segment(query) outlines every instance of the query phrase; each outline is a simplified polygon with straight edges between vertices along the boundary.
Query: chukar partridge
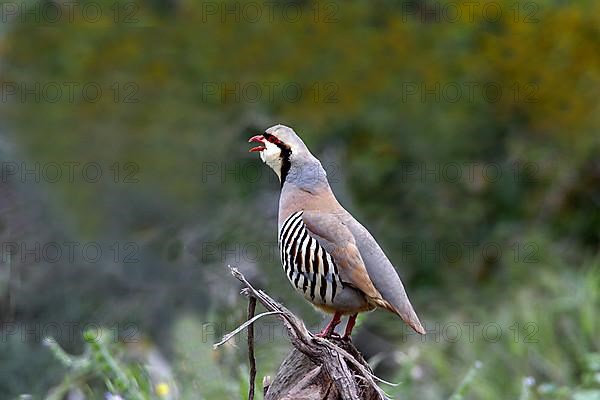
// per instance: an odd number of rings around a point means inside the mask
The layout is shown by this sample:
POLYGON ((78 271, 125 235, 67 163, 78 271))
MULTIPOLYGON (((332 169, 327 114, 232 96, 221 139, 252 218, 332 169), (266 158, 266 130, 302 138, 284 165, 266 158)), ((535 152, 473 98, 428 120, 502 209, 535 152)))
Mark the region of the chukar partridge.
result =
POLYGON ((380 307, 395 313, 414 330, 421 334, 426 334, 408 298, 398 273, 373 237, 336 199, 329 185, 324 169, 293 129, 283 125, 276 125, 266 130, 264 134, 254 136, 248 141, 259 143, 251 152, 259 152, 261 160, 275 171, 281 183, 278 222, 278 240, 281 260, 285 273, 294 288, 316 307, 333 315, 332 321, 317 335, 324 337, 330 336, 341 320, 341 315, 350 315, 343 337, 348 338, 352 331, 357 314, 380 307))

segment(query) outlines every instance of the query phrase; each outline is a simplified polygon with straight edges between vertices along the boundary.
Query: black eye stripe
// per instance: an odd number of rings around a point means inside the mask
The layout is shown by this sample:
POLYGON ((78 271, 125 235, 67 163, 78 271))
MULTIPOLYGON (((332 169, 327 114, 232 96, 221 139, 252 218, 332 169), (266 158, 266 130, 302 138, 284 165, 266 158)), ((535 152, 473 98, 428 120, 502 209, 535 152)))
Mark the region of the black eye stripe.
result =
POLYGON ((280 148, 285 145, 284 142, 283 142, 274 135, 268 133, 264 133, 263 136, 266 140, 280 147, 280 148))
POLYGON ((278 140, 274 137, 274 135, 268 133, 264 133, 263 136, 265 139, 272 143, 274 143, 278 140))

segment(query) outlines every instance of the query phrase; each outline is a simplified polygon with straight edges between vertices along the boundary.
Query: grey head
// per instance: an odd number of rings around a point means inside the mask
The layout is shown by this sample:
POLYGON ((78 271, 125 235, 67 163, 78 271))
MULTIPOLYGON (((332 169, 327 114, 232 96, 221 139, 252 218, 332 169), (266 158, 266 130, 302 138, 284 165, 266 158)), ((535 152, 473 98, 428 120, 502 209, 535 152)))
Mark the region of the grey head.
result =
POLYGON ((260 158, 264 162, 276 173, 280 180, 282 188, 287 183, 300 187, 304 187, 308 188, 317 186, 327 184, 326 174, 321 164, 317 158, 313 156, 305 144, 292 128, 279 124, 269 128, 261 135, 252 136, 248 141, 260 143, 260 145, 249 150, 260 152, 260 158))

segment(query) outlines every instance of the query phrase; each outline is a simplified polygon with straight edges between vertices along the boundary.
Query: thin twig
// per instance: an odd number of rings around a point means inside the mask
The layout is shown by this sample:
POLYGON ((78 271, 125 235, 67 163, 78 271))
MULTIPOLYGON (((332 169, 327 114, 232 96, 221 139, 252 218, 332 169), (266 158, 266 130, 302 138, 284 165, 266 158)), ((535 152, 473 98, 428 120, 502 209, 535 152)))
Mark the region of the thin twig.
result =
MULTIPOLYGON (((250 368, 250 374, 249 391, 248 400, 253 400, 254 398, 255 385, 256 371, 256 362, 254 354, 254 327, 252 323, 248 327, 248 352, 250 368)), ((252 320, 254 317, 256 306, 256 297, 250 295, 248 306, 248 320, 252 320)))
POLYGON ((247 321, 243 324, 233 331, 223 336, 221 341, 213 345, 213 349, 215 349, 228 341, 244 329, 260 318, 268 315, 281 314, 281 311, 268 311, 270 312, 265 312, 258 315, 247 321))

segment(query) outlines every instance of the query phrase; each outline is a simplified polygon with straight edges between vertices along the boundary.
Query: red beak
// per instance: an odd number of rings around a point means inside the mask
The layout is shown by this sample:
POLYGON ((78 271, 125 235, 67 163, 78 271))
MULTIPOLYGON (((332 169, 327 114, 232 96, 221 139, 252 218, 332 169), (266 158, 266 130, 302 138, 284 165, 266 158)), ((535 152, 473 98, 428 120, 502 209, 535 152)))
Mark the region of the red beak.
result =
MULTIPOLYGON (((265 143, 265 139, 264 136, 260 135, 255 135, 248 140, 248 142, 257 142, 263 144, 265 143)), ((266 147, 264 146, 257 146, 250 149, 249 152, 253 152, 262 151, 266 149, 266 147)))

